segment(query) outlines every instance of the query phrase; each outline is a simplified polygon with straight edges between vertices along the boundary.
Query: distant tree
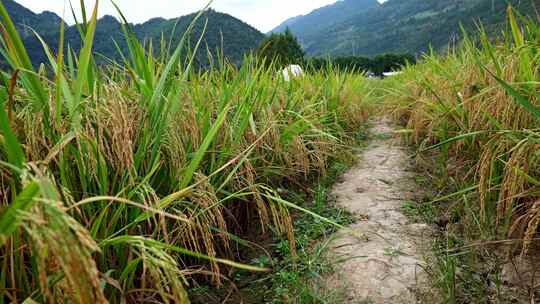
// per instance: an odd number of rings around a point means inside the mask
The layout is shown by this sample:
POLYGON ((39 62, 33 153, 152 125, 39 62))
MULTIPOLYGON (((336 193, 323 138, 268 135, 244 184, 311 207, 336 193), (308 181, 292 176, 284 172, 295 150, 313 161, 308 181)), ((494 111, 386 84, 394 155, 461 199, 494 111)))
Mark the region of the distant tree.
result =
POLYGON ((257 55, 260 60, 265 60, 266 64, 273 61, 280 67, 282 67, 291 64, 300 64, 304 62, 304 52, 296 37, 292 33, 288 28, 284 33, 273 33, 265 39, 263 41, 257 51, 257 55))
POLYGON ((339 57, 334 59, 335 66, 342 70, 345 70, 357 72, 366 72, 370 70, 372 63, 370 59, 366 57, 349 56, 347 57, 339 57))
POLYGON ((317 71, 325 69, 333 65, 332 60, 329 58, 322 58, 312 57, 307 60, 306 68, 310 70, 317 71))
POLYGON ((312 58, 308 59, 308 67, 315 70, 319 70, 324 69, 329 66, 332 66, 341 70, 347 70, 353 72, 364 73, 371 72, 378 76, 382 76, 383 73, 401 69, 401 68, 407 64, 416 64, 416 58, 410 54, 384 54, 371 59, 367 57, 353 56, 330 58, 312 58))
POLYGON ((409 64, 415 64, 416 60, 414 56, 410 54, 382 54, 384 55, 379 55, 372 59, 371 70, 375 75, 382 76, 383 73, 401 69, 404 65, 409 64))

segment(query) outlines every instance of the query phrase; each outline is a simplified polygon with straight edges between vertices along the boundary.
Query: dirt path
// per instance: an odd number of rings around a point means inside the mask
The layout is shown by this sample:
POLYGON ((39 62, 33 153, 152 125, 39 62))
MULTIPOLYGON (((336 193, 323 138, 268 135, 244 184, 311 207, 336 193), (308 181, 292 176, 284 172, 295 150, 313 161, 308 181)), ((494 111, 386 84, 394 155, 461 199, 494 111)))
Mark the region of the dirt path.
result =
POLYGON ((367 237, 362 239, 345 230, 338 232, 335 240, 331 242, 332 253, 336 258, 345 260, 330 280, 330 287, 346 288, 346 303, 424 303, 419 295, 424 293, 422 286, 428 286, 422 266, 424 264, 423 253, 430 233, 427 225, 411 223, 401 210, 407 200, 413 198, 418 186, 414 183, 414 177, 410 170, 410 162, 405 148, 400 145, 393 135, 394 128, 387 118, 379 118, 372 122, 373 126, 371 130, 372 139, 368 146, 360 152, 358 165, 343 176, 340 183, 335 186, 333 192, 339 205, 345 208, 357 216, 358 222, 350 227, 359 235, 363 233, 367 237))

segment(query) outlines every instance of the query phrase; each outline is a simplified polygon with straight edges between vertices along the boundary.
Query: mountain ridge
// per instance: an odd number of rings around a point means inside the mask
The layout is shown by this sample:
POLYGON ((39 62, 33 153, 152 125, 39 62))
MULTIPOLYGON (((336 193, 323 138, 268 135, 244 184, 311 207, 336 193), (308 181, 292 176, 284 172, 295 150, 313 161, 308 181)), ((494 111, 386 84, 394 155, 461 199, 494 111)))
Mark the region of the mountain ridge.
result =
MULTIPOLYGON (((287 26, 297 36, 309 56, 373 56, 385 53, 410 53, 418 55, 429 51, 431 46, 437 51, 443 50, 453 41, 461 37, 460 24, 469 32, 476 32, 476 22, 480 21, 493 36, 505 25, 507 3, 511 4, 525 14, 533 12, 533 0, 503 0, 389 0, 377 6, 361 11, 355 11, 348 17, 316 31, 306 30, 296 22, 287 26)), ((282 31, 279 26, 277 30, 282 31)))
POLYGON ((356 13, 362 12, 382 5, 376 0, 342 0, 316 9, 305 15, 301 15, 294 17, 288 19, 271 31, 269 32, 283 32, 288 27, 295 32, 294 28, 298 30, 305 31, 309 33, 313 33, 331 25, 345 20, 356 13))
MULTIPOLYGON (((264 38, 264 34, 241 20, 230 15, 210 9, 205 11, 194 27, 191 34, 191 42, 196 41, 204 33, 202 47, 196 56, 196 61, 204 66, 209 64, 206 51, 206 46, 211 51, 213 56, 219 56, 222 52, 233 64, 239 64, 246 53, 256 48, 264 38), (205 21, 208 21, 205 32, 205 21)), ((65 37, 66 44, 76 51, 80 49, 82 42, 76 25, 69 26, 55 13, 46 11, 39 13, 35 13, 22 5, 12 0, 4 0, 2 1, 15 24, 34 64, 47 63, 47 58, 41 43, 30 29, 36 30, 51 49, 56 51, 58 46, 59 32, 61 21, 66 24, 65 37)), ((155 45, 158 45, 163 33, 166 40, 177 44, 197 14, 193 13, 178 18, 168 19, 157 17, 142 23, 130 24, 135 33, 140 40, 153 40, 155 45), (176 29, 171 40, 172 28, 176 29)), ((94 51, 109 59, 122 60, 115 43, 116 42, 125 55, 128 52, 120 22, 115 16, 106 15, 98 19, 94 44, 94 51)))

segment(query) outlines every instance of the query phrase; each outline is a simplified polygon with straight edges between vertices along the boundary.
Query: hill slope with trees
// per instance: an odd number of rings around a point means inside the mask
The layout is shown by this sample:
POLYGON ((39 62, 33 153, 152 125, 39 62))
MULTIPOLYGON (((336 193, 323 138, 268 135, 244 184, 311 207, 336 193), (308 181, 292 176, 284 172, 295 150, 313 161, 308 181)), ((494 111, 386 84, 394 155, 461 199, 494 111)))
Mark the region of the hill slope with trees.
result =
MULTIPOLYGON (((196 57, 198 63, 203 66, 208 64, 208 49, 215 58, 222 54, 232 62, 238 64, 242 61, 244 54, 258 47, 265 35, 240 20, 229 15, 212 10, 208 10, 197 21, 190 36, 191 43, 193 47, 204 32, 204 37, 199 51, 196 57)), ((34 64, 42 63, 47 61, 42 45, 33 33, 32 29, 41 35, 46 43, 54 50, 58 47, 59 31, 62 19, 54 13, 48 12, 36 14, 12 0, 2 0, 24 40, 25 45, 34 64)), ((173 44, 179 41, 197 14, 192 14, 174 19, 155 18, 141 24, 131 25, 139 40, 152 40, 156 48, 159 52, 159 43, 163 36, 168 42, 171 38, 171 32, 173 44)), ((101 55, 101 61, 105 58, 117 60, 121 59, 117 46, 125 53, 127 49, 120 22, 113 16, 105 16, 98 20, 95 39, 95 52, 101 55)), ((70 46, 73 50, 78 51, 81 46, 81 37, 76 26, 68 26, 65 33, 65 44, 70 46)))
POLYGON ((317 35, 318 33, 341 23, 358 14, 380 6, 379 2, 376 0, 342 0, 330 5, 319 8, 306 15, 290 18, 275 28, 272 32, 284 32, 288 27, 292 29, 294 34, 302 35, 307 38, 317 35))
MULTIPOLYGON (((499 32, 505 25, 506 8, 509 3, 522 12, 534 14, 534 5, 539 0, 448 0, 444 1, 436 0, 388 0, 382 4, 374 6, 365 10, 349 10, 349 16, 345 19, 338 20, 331 24, 325 23, 325 18, 317 18, 317 14, 310 14, 304 17, 299 17, 285 24, 299 39, 308 54, 313 56, 324 55, 340 56, 355 55, 373 56, 383 53, 410 53, 419 54, 429 50, 430 45, 436 50, 444 49, 452 40, 457 38, 461 35, 460 24, 467 30, 474 31, 479 20, 485 26, 487 31, 493 33, 499 32), (301 25, 304 18, 309 18, 314 24, 318 20, 327 26, 316 31, 308 31, 301 25)), ((344 5, 349 1, 342 1, 334 5, 344 5)), ((282 27, 278 27, 275 31, 283 31, 282 27)))

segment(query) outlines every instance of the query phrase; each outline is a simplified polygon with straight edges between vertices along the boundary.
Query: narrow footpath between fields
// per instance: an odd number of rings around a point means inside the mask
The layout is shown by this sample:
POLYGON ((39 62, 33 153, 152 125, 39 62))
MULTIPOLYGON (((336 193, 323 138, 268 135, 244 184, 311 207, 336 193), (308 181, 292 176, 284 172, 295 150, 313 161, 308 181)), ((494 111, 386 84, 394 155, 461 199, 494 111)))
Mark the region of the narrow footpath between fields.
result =
POLYGON ((330 246, 332 258, 340 262, 335 272, 331 277, 328 284, 330 288, 345 288, 347 297, 347 303, 435 303, 429 293, 431 287, 424 269, 425 257, 429 252, 432 233, 428 225, 411 222, 402 212, 403 206, 416 197, 421 190, 415 183, 408 149, 401 145, 390 119, 377 117, 372 123, 370 140, 367 147, 360 152, 358 164, 339 179, 333 190, 338 206, 346 209, 357 217, 358 222, 350 227, 355 233, 345 229, 337 233, 330 246))

